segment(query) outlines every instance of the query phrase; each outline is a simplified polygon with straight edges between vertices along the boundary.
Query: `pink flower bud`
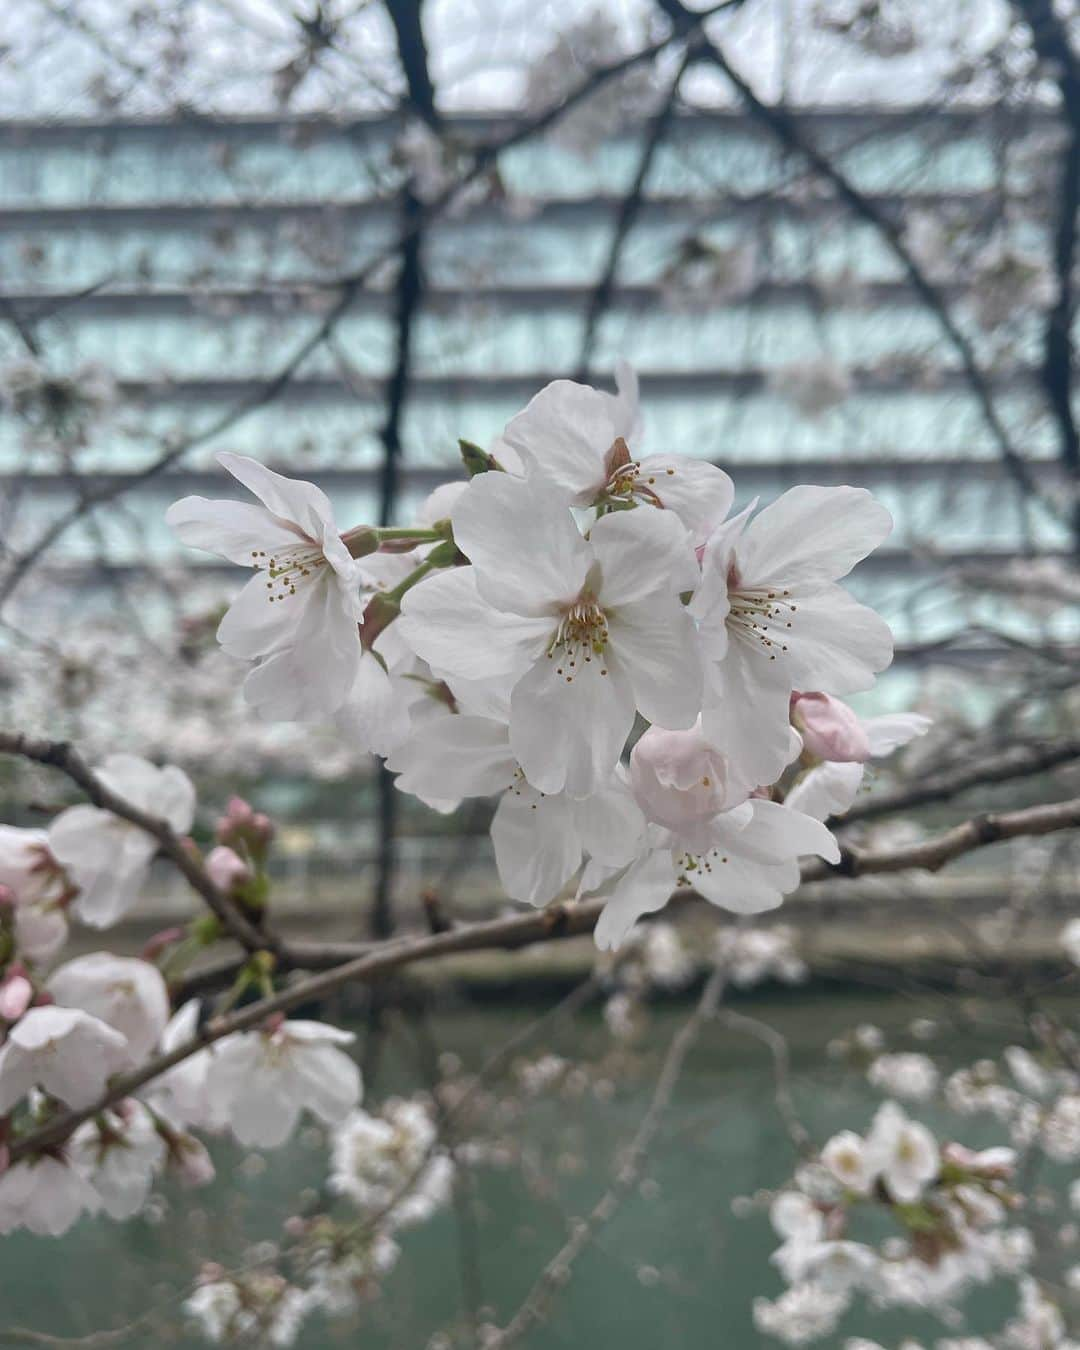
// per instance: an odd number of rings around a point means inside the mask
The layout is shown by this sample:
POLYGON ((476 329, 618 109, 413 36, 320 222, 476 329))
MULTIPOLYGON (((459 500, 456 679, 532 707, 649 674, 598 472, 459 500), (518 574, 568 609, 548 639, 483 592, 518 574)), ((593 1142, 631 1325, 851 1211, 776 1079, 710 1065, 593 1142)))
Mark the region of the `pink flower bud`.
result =
POLYGON ((8 885, 0 884, 0 910, 10 910, 15 908, 16 904, 16 897, 14 892, 8 885))
POLYGON ((224 845, 218 845, 206 856, 205 869, 217 887, 228 894, 253 879, 251 869, 233 849, 224 845))
POLYGON ((0 1016, 9 1022, 14 1022, 23 1014, 33 1001, 34 991, 30 981, 22 974, 9 975, 0 988, 0 1016))
POLYGON ((672 731, 654 726, 649 728, 636 743, 630 759, 630 780, 635 799, 649 819, 674 831, 689 842, 703 824, 735 803, 728 800, 730 789, 727 761, 723 755, 705 741, 699 725, 687 730, 672 731))
POLYGON ((870 758, 871 752, 868 737, 855 712, 843 702, 827 694, 817 692, 801 693, 795 692, 791 702, 791 721, 802 737, 805 750, 811 755, 822 761, 864 763, 870 758))
POLYGON ((266 814, 259 812, 254 815, 251 824, 251 831, 256 840, 264 846, 272 842, 275 834, 275 827, 270 819, 266 814))
POLYGON ((166 948, 181 940, 185 935, 185 930, 179 926, 173 926, 160 931, 149 938, 142 949, 141 958, 145 961, 153 963, 166 948))

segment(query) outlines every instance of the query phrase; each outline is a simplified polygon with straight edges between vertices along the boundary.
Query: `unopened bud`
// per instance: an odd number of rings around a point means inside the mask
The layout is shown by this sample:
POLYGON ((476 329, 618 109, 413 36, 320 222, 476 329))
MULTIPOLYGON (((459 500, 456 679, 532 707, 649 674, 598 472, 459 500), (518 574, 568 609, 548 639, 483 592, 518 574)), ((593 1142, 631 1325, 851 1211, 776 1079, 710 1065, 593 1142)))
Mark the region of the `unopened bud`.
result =
POLYGON ((476 444, 464 439, 459 439, 458 443, 463 464, 470 478, 487 471, 500 471, 502 467, 493 455, 486 452, 476 444))
POLYGON ((840 700, 820 692, 796 693, 791 696, 791 721, 802 737, 804 749, 817 759, 824 761, 865 763, 872 756, 867 734, 854 710, 840 700))
POLYGON ((183 939, 185 935, 183 927, 173 926, 160 931, 149 938, 142 949, 141 956, 143 960, 151 963, 155 962, 164 950, 168 947, 183 939))
POLYGON ((0 884, 0 910, 11 910, 15 908, 17 901, 14 891, 8 885, 0 884))
POLYGON ((253 875, 249 866, 232 848, 225 845, 217 845, 207 856, 205 862, 206 871, 217 887, 229 895, 253 879, 253 875))
POLYGON ((9 975, 0 988, 0 1017, 9 1022, 13 1022, 20 1018, 33 1001, 34 993, 33 987, 29 980, 22 974, 9 975))

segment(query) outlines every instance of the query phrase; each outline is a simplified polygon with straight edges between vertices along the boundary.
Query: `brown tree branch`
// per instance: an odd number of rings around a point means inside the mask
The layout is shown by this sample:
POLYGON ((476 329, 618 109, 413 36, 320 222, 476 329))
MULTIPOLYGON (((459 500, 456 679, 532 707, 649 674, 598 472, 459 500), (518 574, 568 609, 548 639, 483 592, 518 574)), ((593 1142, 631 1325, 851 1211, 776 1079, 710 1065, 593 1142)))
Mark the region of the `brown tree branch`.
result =
POLYGON ((1000 783, 1054 769, 1080 759, 1080 737, 1068 737, 1049 743, 1012 746, 999 755, 927 780, 917 785, 870 797, 857 803, 847 812, 833 822, 837 827, 949 800, 971 788, 1000 783))
MULTIPOLYGON (((85 1109, 64 1112, 11 1144, 11 1160, 63 1142, 78 1125, 224 1036, 259 1026, 270 1016, 319 999, 347 983, 371 981, 406 966, 452 954, 488 950, 509 949, 592 932, 606 901, 594 898, 582 902, 558 902, 544 909, 460 926, 446 932, 401 937, 359 948, 349 944, 294 944, 280 948, 283 960, 295 966, 325 964, 327 968, 233 1013, 211 1018, 191 1041, 114 1078, 99 1100, 85 1109)), ((1080 798, 1010 812, 978 817, 930 839, 895 850, 861 850, 843 846, 839 865, 811 861, 802 866, 802 879, 809 882, 835 875, 851 877, 916 869, 935 871, 964 853, 1010 838, 1041 835, 1080 827, 1080 798)))

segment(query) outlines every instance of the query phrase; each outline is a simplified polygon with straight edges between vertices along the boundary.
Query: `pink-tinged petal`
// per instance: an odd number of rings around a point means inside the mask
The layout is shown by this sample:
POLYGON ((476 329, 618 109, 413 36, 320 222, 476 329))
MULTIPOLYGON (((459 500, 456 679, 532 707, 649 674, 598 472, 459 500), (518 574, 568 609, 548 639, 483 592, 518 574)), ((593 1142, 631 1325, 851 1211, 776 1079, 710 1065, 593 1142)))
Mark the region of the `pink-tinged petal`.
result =
POLYGON ((199 496, 189 496, 172 504, 166 512, 165 522, 184 545, 215 554, 241 566, 252 566, 278 551, 297 547, 303 540, 301 533, 273 515, 262 506, 227 500, 212 500, 199 496))
POLYGON ((913 740, 926 734, 933 724, 932 719, 916 713, 900 713, 865 719, 863 724, 870 744, 871 756, 884 757, 913 740))
POLYGON ((625 404, 609 394, 563 379, 547 385, 507 424, 502 439, 519 454, 528 475, 549 482, 564 504, 589 505, 606 484, 605 456, 617 437, 626 435, 627 411, 625 404))
POLYGON ((617 763, 634 720, 634 694, 628 677, 609 647, 606 656, 581 665, 571 681, 556 657, 543 657, 516 683, 511 698, 510 745, 530 784, 549 795, 564 790, 573 797, 585 797, 607 782, 617 763))
POLYGON ((770 657, 755 641, 733 640, 722 664, 707 666, 702 725, 707 741, 727 756, 732 777, 750 788, 772 784, 790 760, 792 748, 788 718, 791 683, 783 663, 770 657))
POLYGON ((651 852, 638 863, 631 866, 615 884, 610 898, 602 911, 594 931, 595 943, 600 950, 616 950, 642 915, 664 909, 675 887, 675 872, 670 851, 663 847, 651 852))
POLYGON ((517 795, 508 791, 501 800, 490 828, 501 885, 511 898, 538 906, 546 904, 562 891, 581 864, 581 848, 574 826, 573 816, 574 804, 561 795, 546 797, 528 788, 517 795))
POLYGON ((590 530, 589 540, 600 571, 599 600, 606 609, 636 602, 655 595, 677 595, 697 586, 699 578, 699 568, 686 530, 675 515, 645 505, 629 510, 613 512, 596 521, 590 530))
POLYGON ((875 675, 890 665, 893 654, 893 640, 888 624, 874 611, 858 602, 840 586, 825 585, 810 594, 799 594, 796 610, 788 615, 792 627, 787 632, 786 668, 793 688, 821 690, 840 695, 868 689, 873 686, 875 675))
POLYGON ((860 762, 825 762, 807 771, 787 794, 784 804, 792 809, 823 821, 846 812, 855 801, 863 781, 865 770, 860 762))
POLYGON ((571 604, 581 592, 591 561, 590 551, 564 499, 551 485, 539 479, 521 480, 504 473, 490 472, 475 476, 454 507, 452 519, 456 544, 474 565, 478 590, 491 604, 510 613, 526 616, 552 615, 559 606, 571 604))
POLYGON ((509 743, 509 732, 507 724, 469 715, 451 715, 423 727, 390 755, 386 766, 397 775, 396 787, 420 798, 461 798, 493 795, 507 788, 513 781, 516 765, 509 743))
POLYGON ((254 459, 229 452, 220 452, 217 456, 218 462, 261 501, 270 513, 286 523, 293 523, 309 540, 320 543, 328 525, 337 533, 331 504, 321 489, 311 483, 286 477, 271 470, 254 459))
POLYGON ((663 595, 650 599, 622 605, 608 615, 610 649, 626 673, 633 688, 637 708, 647 720, 670 729, 688 728, 694 724, 701 710, 703 685, 697 630, 692 620, 678 600, 663 595))
POLYGON ((846 575, 856 563, 879 546, 892 530, 892 515, 865 490, 848 486, 828 487, 806 485, 792 488, 758 514, 747 527, 739 546, 739 563, 744 582, 755 585, 772 582, 789 586, 794 582, 812 583, 836 580, 846 575))
POLYGON ((697 546, 705 543, 717 523, 724 520, 731 508, 734 495, 734 486, 728 474, 710 462, 679 455, 658 455, 641 458, 637 484, 655 493, 664 509, 675 515, 687 530, 692 544, 697 546))
POLYGON ((437 675, 473 681, 507 678, 516 679, 545 648, 555 629, 552 618, 519 618, 496 609, 477 592, 475 569, 462 567, 435 574, 408 591, 403 599, 401 615, 394 625, 416 655, 426 661, 437 675))

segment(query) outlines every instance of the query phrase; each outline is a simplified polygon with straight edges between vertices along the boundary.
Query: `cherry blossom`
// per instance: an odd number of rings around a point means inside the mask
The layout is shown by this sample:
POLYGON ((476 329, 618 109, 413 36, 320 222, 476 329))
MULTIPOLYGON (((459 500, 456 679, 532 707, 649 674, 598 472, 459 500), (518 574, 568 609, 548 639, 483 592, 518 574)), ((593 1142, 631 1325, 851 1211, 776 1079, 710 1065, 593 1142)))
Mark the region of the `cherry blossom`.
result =
POLYGON ((137 1101, 125 1100, 93 1120, 85 1122, 74 1132, 68 1147, 69 1161, 90 1183, 100 1199, 102 1208, 112 1219, 123 1220, 143 1210, 155 1177, 165 1164, 166 1146, 149 1111, 137 1101))
POLYGON ((844 1130, 833 1136, 822 1149, 821 1162, 845 1189, 859 1195, 868 1195, 877 1177, 868 1154, 865 1141, 854 1131, 844 1130))
POLYGON ((641 456, 634 453, 642 435, 637 375, 624 361, 616 365, 616 396, 562 378, 547 385, 507 424, 501 440, 515 451, 528 475, 555 487, 571 506, 600 507, 635 502, 671 511, 682 521, 695 545, 704 542, 712 523, 727 516, 735 491, 729 475, 706 460, 668 454, 641 456))
MULTIPOLYGON (((82 803, 64 810, 52 821, 47 834, 51 852, 65 866, 80 892, 71 909, 85 924, 102 929, 115 923, 135 906, 158 846, 156 839, 146 831, 104 809, 82 803)), ((134 755, 115 754, 108 756, 96 770, 97 779, 128 804, 166 822, 178 834, 186 834, 194 819, 195 791, 187 775, 173 765, 159 768, 134 755)))
POLYGON ((277 720, 302 721, 327 719, 345 704, 354 685, 361 654, 357 630, 363 614, 360 586, 362 574, 355 553, 372 552, 377 542, 369 530, 342 537, 325 494, 313 484, 284 477, 248 457, 222 452, 217 460, 259 499, 260 505, 192 496, 172 504, 165 519, 181 541, 256 571, 229 609, 217 631, 223 649, 238 659, 257 662, 243 685, 246 698, 263 716, 277 720))
POLYGON ((911 1203, 919 1199, 925 1188, 937 1175, 940 1163, 938 1146, 931 1132, 919 1122, 911 1121, 897 1103, 888 1101, 879 1108, 866 1141, 868 1163, 895 1200, 902 1203, 911 1203))
POLYGON ((560 494, 543 483, 491 472, 475 477, 453 510, 453 529, 458 546, 472 560, 471 578, 451 573, 431 577, 404 596, 401 621, 407 641, 434 671, 451 680, 504 678, 510 691, 510 744, 529 782, 540 791, 586 797, 607 779, 618 760, 637 711, 649 720, 676 727, 692 725, 700 709, 701 685, 694 627, 678 596, 697 571, 685 531, 670 513, 640 510, 615 512, 598 520, 584 538, 560 494))
POLYGON ((361 1098, 360 1074, 355 1062, 338 1047, 353 1043, 354 1034, 316 1021, 285 1021, 257 1031, 234 1033, 218 1042, 207 1071, 207 1088, 214 1106, 224 1114, 234 1135, 242 1144, 258 1147, 279 1147, 291 1134, 305 1108, 328 1124, 342 1120, 361 1098))
POLYGON ((68 930, 64 907, 68 894, 68 883, 62 868, 50 850, 48 833, 44 830, 24 829, 0 824, 0 885, 9 888, 14 904, 14 923, 16 944, 21 955, 31 961, 48 961, 65 942, 68 930))
POLYGON ((0 1234, 7 1234, 21 1227, 39 1236, 59 1237, 69 1229, 83 1213, 93 1214, 101 1208, 101 1198, 84 1176, 64 1158, 43 1154, 18 1161, 0 1176, 0 1234))
POLYGON ((502 886, 512 898, 535 904, 547 903, 565 887, 588 856, 610 866, 620 866, 632 860, 644 830, 644 819, 623 780, 616 775, 590 796, 574 802, 566 793, 543 794, 531 786, 511 751, 509 724, 489 718, 465 714, 441 718, 423 727, 387 759, 389 769, 398 772, 397 787, 430 802, 440 792, 454 799, 501 794, 491 829, 496 861, 502 886))
POLYGON ((583 884, 593 883, 600 894, 610 896, 594 932, 600 948, 618 947, 638 917, 662 908, 675 889, 692 887, 711 903, 739 913, 756 913, 776 907, 799 883, 798 857, 813 854, 838 862, 840 851, 831 833, 811 817, 769 800, 751 799, 727 766, 729 762, 704 740, 700 725, 678 733, 654 725, 639 739, 631 755, 630 780, 638 803, 651 823, 644 848, 630 866, 605 879, 596 868, 583 884))
POLYGON ((48 1006, 31 1008, 11 1030, 0 1052, 0 1115, 5 1113, 37 1086, 74 1108, 87 1107, 100 1096, 110 1076, 131 1063, 130 1049, 124 1036, 98 1018, 80 1010, 48 1006))
POLYGON ((100 952, 76 958, 58 967, 49 977, 47 988, 59 1004, 91 1013, 124 1035, 135 1060, 144 1059, 156 1045, 169 1018, 169 999, 164 979, 157 968, 142 960, 100 952))
POLYGON ((751 518, 752 506, 715 528, 703 552, 701 582, 690 607, 700 627, 706 670, 703 722, 707 737, 759 785, 773 782, 787 762, 789 751, 787 710, 792 691, 799 688, 842 694, 869 688, 892 658, 892 635, 882 619, 836 584, 863 557, 880 544, 892 528, 889 513, 866 492, 857 488, 804 486, 791 489, 751 518))

